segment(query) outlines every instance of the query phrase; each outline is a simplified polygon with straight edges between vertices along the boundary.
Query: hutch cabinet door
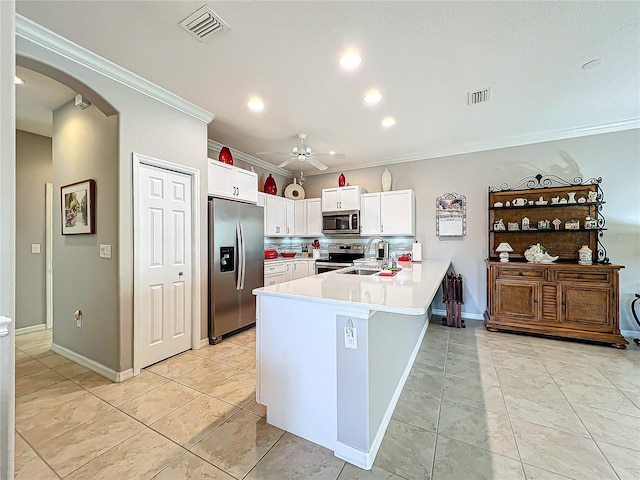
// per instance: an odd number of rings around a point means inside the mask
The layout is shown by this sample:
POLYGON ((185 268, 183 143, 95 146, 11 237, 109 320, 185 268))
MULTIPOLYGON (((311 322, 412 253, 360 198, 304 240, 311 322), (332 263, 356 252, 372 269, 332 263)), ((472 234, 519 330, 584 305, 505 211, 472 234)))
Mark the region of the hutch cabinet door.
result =
POLYGON ((504 319, 510 317, 515 319, 536 321, 539 317, 538 312, 539 282, 531 281, 525 281, 503 280, 498 279, 495 283, 494 310, 492 314, 499 318, 504 319))
POLYGON ((567 324, 574 324, 583 328, 588 326, 599 327, 598 330, 607 331, 612 331, 613 325, 612 289, 594 285, 570 283, 563 283, 561 286, 561 294, 563 310, 562 323, 567 324))

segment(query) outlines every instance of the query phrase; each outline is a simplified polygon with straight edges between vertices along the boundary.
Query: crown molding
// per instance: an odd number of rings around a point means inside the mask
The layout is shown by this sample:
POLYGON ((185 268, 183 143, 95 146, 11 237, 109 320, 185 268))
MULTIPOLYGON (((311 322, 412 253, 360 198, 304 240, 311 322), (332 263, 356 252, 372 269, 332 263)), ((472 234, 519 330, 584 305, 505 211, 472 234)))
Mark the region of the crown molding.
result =
MULTIPOLYGON (((233 157, 268 171, 282 175, 288 178, 293 178, 294 174, 286 169, 275 166, 270 163, 229 147, 233 157)), ((208 149, 213 150, 218 154, 224 145, 212 140, 208 140, 208 149)))
POLYGON ((143 94, 207 124, 215 118, 213 114, 197 106, 145 79, 45 28, 21 15, 16 13, 15 18, 15 35, 28 41, 115 81, 138 92, 143 94))
POLYGON ((310 176, 349 171, 368 168, 384 166, 401 163, 440 158, 457 155, 473 153, 554 141, 636 129, 640 129, 640 118, 633 118, 627 120, 583 127, 551 131, 511 137, 506 137, 489 141, 455 146, 437 151, 431 151, 384 158, 369 163, 337 168, 330 168, 321 172, 305 172, 305 176, 310 176))

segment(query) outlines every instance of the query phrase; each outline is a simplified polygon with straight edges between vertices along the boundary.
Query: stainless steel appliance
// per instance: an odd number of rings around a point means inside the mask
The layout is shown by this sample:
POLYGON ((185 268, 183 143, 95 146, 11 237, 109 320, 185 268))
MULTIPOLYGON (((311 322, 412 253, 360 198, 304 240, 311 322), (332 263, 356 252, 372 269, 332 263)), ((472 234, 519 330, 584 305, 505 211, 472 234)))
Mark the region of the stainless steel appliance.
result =
POLYGON ((256 302, 252 293, 253 289, 263 286, 264 264, 264 249, 263 207, 215 198, 210 198, 208 204, 209 272, 209 307, 208 326, 209 344, 219 343, 225 335, 256 323, 256 302))
POLYGON ((332 244, 328 246, 329 254, 328 258, 320 258, 315 260, 315 273, 317 274, 339 269, 354 265, 353 261, 363 257, 364 251, 363 245, 355 244, 332 244))
POLYGON ((351 211, 331 212, 323 212, 323 223, 322 232, 325 234, 360 234, 360 212, 357 210, 349 210, 351 211))

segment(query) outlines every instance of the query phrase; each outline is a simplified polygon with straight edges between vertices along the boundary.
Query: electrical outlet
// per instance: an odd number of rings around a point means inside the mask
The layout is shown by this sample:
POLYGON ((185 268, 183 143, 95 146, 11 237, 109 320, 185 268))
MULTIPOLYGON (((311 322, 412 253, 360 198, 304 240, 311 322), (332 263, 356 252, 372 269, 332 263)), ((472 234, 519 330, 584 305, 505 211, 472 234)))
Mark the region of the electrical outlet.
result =
POLYGON ((34 254, 40 254, 41 252, 41 245, 39 244, 32 244, 31 247, 31 253, 34 254))
POLYGON ((350 349, 357 349, 357 332, 356 327, 345 326, 344 330, 345 336, 345 348, 350 349))
POLYGON ((101 258, 105 258, 110 259, 111 257, 111 245, 105 244, 100 244, 99 249, 99 255, 101 258))

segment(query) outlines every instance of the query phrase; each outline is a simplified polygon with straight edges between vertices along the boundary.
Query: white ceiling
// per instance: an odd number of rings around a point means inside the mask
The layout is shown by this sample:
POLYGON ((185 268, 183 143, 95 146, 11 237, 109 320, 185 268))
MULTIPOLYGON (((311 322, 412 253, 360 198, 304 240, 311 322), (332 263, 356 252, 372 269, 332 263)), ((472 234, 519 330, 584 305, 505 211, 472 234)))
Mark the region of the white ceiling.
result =
MULTIPOLYGON (((287 2, 245 1, 222 2, 160 1, 16 1, 16 12, 213 113, 216 118, 209 126, 209 138, 253 156, 257 151, 290 151, 301 131, 308 135, 307 143, 317 152, 336 151, 347 155, 343 158, 322 158, 332 171, 488 149, 608 131, 640 127, 640 2, 478 2, 424 1, 402 2, 301 1, 287 2), (206 3, 230 26, 202 43, 187 33, 178 23, 206 3), (356 47, 362 55, 362 66, 354 72, 343 71, 337 62, 345 47, 356 47), (468 106, 467 92, 491 87, 490 103, 468 106), (366 91, 376 87, 384 97, 376 107, 366 107, 361 99, 366 91), (253 94, 262 97, 266 108, 261 114, 248 111, 247 102, 253 94), (395 117, 398 124, 385 130, 379 123, 387 114, 395 117), (592 59, 603 59, 599 67, 584 71, 581 66, 592 59)), ((295 163, 287 168, 296 173, 301 165, 306 174, 316 173, 314 168, 295 163)), ((284 158, 260 156, 277 166, 284 158)))

